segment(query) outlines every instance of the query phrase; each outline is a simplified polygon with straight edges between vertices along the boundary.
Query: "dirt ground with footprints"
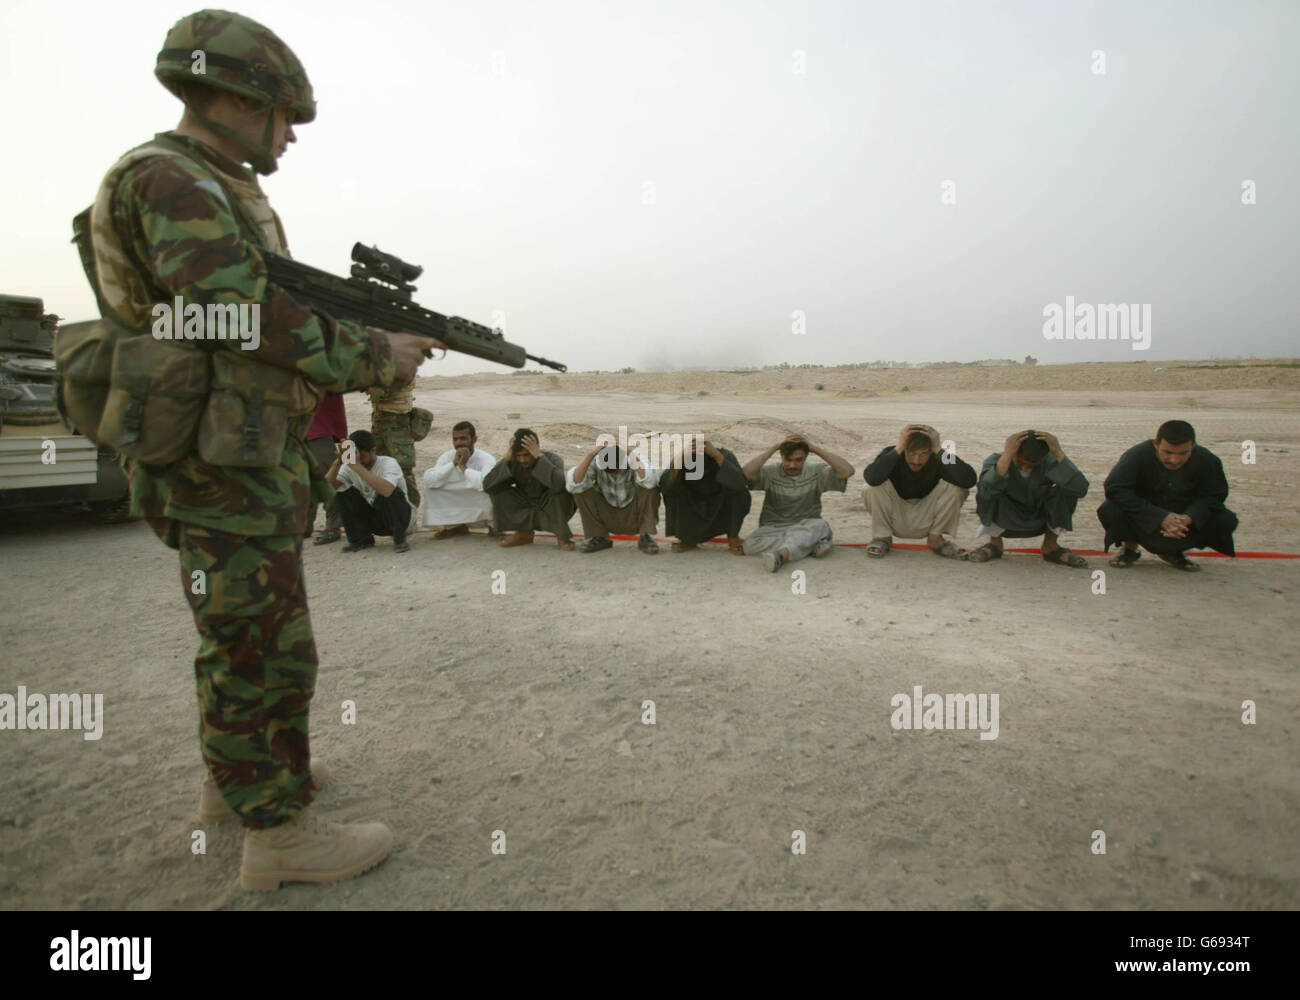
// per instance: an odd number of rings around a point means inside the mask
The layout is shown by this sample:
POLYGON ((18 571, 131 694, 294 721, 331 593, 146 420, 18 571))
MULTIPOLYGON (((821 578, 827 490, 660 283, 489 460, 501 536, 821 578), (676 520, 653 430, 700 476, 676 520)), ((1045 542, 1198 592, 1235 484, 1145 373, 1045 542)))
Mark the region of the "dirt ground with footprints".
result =
MULTIPOLYGON (((593 556, 559 551, 550 539, 504 551, 481 534, 436 543, 426 530, 399 557, 387 539, 356 555, 308 544, 304 557, 321 666, 312 716, 314 754, 334 775, 314 808, 333 819, 384 819, 399 841, 389 861, 356 881, 251 894, 237 887, 240 828, 196 822, 200 767, 192 665, 197 639, 181 593, 177 560, 142 523, 97 526, 74 514, 7 516, 0 530, 0 692, 103 692, 103 738, 87 742, 79 732, 0 731, 0 908, 1294 908, 1300 904, 1300 694, 1295 606, 1300 560, 1204 558, 1201 574, 1178 574, 1148 555, 1130 571, 1107 571, 1105 595, 1094 594, 1092 575, 1020 554, 979 566, 903 549, 870 561, 860 470, 907 422, 929 422, 976 468, 1015 429, 1049 429, 1092 482, 1066 545, 1099 549, 1102 480, 1119 454, 1171 417, 1185 417, 1226 464, 1241 551, 1300 552, 1300 368, 1291 363, 1152 363, 626 374, 508 374, 420 379, 415 403, 435 411, 434 432, 418 446, 420 472, 449 446, 451 423, 472 419, 482 448, 498 456, 515 426, 528 426, 573 465, 603 431, 701 432, 745 459, 794 429, 846 457, 857 470, 847 492, 825 499, 838 549, 771 574, 719 545, 647 557, 628 541, 593 556), (890 699, 920 686, 925 693, 998 693, 999 733, 893 730, 890 699), (191 852, 194 830, 206 831, 206 854, 191 852), (1256 703, 1257 724, 1243 725, 1243 701, 1256 703), (343 701, 356 702, 356 724, 342 723, 343 701), (806 572, 806 594, 793 593, 794 569, 806 572), (1244 440, 1255 442, 1256 464, 1242 464, 1244 440), (493 571, 505 570, 505 594, 492 593, 493 571), (806 833, 806 854, 791 852, 794 831, 806 833), (654 701, 655 725, 642 724, 643 702, 654 701), (1106 854, 1092 852, 1095 830, 1105 831, 1106 854), (494 831, 505 831, 505 854, 492 853, 494 831)), ((364 396, 347 398, 350 427, 369 426, 364 396)), ((974 497, 964 507, 958 543, 972 541, 974 497)), ((758 524, 759 493, 745 531, 758 524)))

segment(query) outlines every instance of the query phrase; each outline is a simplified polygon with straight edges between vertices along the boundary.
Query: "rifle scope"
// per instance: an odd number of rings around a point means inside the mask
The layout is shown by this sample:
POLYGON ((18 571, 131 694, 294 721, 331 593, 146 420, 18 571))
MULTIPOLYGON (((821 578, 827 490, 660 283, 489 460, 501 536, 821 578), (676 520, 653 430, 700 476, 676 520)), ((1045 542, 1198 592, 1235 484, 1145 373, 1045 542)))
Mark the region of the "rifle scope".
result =
POLYGON ((375 247, 368 247, 358 242, 353 245, 351 256, 352 260, 371 272, 399 284, 412 282, 421 275, 423 270, 421 266, 408 263, 394 255, 382 252, 375 247))

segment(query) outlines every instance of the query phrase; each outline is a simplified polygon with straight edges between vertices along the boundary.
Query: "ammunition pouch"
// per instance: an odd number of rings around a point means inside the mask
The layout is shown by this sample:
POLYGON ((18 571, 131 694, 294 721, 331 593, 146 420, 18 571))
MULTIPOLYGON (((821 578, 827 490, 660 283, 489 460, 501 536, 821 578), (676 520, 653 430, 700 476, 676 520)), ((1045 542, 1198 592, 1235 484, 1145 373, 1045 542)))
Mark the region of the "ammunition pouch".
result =
POLYGON ((193 450, 195 435, 208 393, 209 375, 209 355, 205 350, 182 341, 165 341, 141 334, 118 339, 112 355, 110 382, 98 430, 98 442, 145 464, 166 465, 179 460, 193 450))
POLYGON ((137 332, 115 320, 102 295, 95 265, 90 233, 91 210, 89 206, 73 219, 74 239, 85 273, 99 305, 102 318, 92 323, 56 328, 52 346, 57 370, 55 402, 64 424, 102 446, 106 443, 100 438, 100 428, 111 382, 113 355, 118 341, 137 332))
POLYGON ((429 434, 435 415, 427 409, 416 407, 409 412, 410 426, 410 431, 413 441, 420 442, 429 434))
POLYGON ((314 412, 322 394, 294 371, 262 363, 232 351, 216 351, 211 356, 212 372, 210 394, 199 424, 198 447, 200 458, 213 465, 252 468, 269 468, 278 466, 289 435, 290 418, 314 412))
POLYGON ((58 372, 55 389, 55 399, 61 418, 68 427, 102 446, 100 427, 111 381, 113 356, 117 341, 133 333, 111 319, 102 319, 93 323, 57 328, 53 342, 53 352, 58 372))

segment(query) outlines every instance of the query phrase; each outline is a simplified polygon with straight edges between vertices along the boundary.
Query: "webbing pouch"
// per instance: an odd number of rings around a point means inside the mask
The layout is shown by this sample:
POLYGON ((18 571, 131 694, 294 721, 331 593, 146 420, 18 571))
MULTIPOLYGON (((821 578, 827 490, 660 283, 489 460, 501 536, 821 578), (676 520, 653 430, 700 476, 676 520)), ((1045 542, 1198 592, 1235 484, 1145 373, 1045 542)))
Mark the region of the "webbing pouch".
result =
POLYGON ((184 341, 157 340, 147 334, 119 337, 112 355, 110 382, 99 428, 99 443, 144 463, 167 466, 192 451, 209 385, 209 353, 184 341))
POLYGON ((289 419, 300 391, 295 385, 299 378, 293 371, 259 363, 232 351, 216 351, 211 355, 212 369, 211 392, 199 426, 198 445, 200 457, 213 465, 259 468, 278 467, 288 437, 289 419))
POLYGON ((131 335, 131 331, 112 320, 101 320, 58 327, 54 335, 53 351, 58 373, 55 390, 56 403, 63 421, 74 431, 101 445, 100 428, 111 380, 113 352, 119 339, 131 335))
POLYGON ((434 414, 425 408, 415 407, 409 412, 410 430, 413 441, 418 442, 423 441, 428 434, 432 426, 434 414))

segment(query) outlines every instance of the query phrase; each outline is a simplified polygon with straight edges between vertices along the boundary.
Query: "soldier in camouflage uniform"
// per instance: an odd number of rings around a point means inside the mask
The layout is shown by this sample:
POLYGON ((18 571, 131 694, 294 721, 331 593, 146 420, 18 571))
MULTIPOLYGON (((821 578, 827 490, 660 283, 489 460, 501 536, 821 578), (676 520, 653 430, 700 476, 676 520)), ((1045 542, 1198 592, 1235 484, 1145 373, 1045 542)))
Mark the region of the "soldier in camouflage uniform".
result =
POLYGON ((413 508, 418 508, 422 495, 414 473, 415 459, 415 444, 411 428, 411 412, 413 408, 413 385, 397 382, 388 387, 378 386, 368 390, 372 408, 372 430, 377 454, 390 456, 398 462, 402 469, 407 486, 407 496, 413 508))
POLYGON ((314 795, 308 737, 308 713, 318 667, 305 593, 301 549, 309 502, 330 495, 303 439, 317 401, 325 390, 340 392, 412 379, 426 344, 407 334, 373 331, 311 311, 268 282, 262 250, 287 253, 282 226, 245 161, 265 175, 294 138, 293 127, 316 116, 311 86, 299 61, 278 37, 260 24, 228 11, 202 11, 184 18, 170 29, 154 73, 187 107, 178 128, 125 155, 104 178, 90 219, 94 269, 104 321, 128 336, 149 336, 155 302, 260 304, 260 346, 247 352, 239 340, 201 342, 213 363, 239 364, 249 383, 289 378, 294 391, 283 448, 267 467, 242 467, 204 459, 202 432, 198 449, 165 466, 131 462, 132 507, 180 557, 180 576, 201 640, 195 663, 202 751, 210 776, 203 790, 203 811, 238 816, 246 828, 240 880, 247 889, 273 889, 283 881, 333 881, 359 874, 385 859, 393 837, 382 823, 338 825, 307 816, 314 795))

